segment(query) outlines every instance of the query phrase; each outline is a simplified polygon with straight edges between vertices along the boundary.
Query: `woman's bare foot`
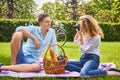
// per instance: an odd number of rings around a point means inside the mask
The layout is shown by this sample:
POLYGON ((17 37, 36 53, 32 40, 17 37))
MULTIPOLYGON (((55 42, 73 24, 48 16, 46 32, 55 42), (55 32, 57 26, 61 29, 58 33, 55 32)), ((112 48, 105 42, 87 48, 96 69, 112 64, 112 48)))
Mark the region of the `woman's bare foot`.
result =
POLYGON ((115 76, 120 75, 120 72, 114 71, 107 71, 107 74, 110 76, 115 76))

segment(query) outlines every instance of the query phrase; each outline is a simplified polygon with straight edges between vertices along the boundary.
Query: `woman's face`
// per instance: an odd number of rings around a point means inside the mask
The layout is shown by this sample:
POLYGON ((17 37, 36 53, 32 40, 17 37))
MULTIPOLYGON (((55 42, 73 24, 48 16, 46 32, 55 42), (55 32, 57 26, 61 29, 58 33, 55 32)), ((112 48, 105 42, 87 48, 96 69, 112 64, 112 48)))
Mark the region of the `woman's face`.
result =
POLYGON ((40 23, 41 28, 45 30, 49 30, 49 29, 51 26, 51 22, 50 17, 45 17, 40 23))

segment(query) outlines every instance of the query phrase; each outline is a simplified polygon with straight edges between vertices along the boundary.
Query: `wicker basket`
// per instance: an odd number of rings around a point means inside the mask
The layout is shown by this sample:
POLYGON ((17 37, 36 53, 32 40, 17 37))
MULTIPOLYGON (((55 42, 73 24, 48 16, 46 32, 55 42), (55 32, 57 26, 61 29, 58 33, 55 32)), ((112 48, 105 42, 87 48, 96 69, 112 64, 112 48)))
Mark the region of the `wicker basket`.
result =
POLYGON ((64 68, 67 63, 68 58, 67 57, 65 54, 65 52, 63 48, 59 45, 58 44, 54 44, 49 47, 48 48, 45 53, 44 57, 43 62, 44 69, 46 74, 64 74, 65 72, 65 68, 64 68), (54 46, 56 46, 60 47, 63 53, 62 58, 63 56, 63 60, 58 60, 58 61, 47 59, 46 56, 48 52, 48 50, 52 47, 54 46))

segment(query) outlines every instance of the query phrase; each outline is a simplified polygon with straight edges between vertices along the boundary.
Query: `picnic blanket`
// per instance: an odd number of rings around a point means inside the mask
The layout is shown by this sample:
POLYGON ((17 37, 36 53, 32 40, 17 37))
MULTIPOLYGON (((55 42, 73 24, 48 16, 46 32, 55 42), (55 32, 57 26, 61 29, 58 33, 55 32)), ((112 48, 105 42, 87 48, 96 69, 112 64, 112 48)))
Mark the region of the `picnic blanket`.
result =
POLYGON ((8 71, 4 71, 0 72, 0 76, 9 76, 14 77, 27 78, 41 77, 79 77, 80 75, 80 74, 76 72, 71 72, 67 71, 66 70, 64 74, 45 74, 44 70, 42 70, 38 72, 20 72, 8 71))
MULTIPOLYGON (((80 73, 76 72, 70 72, 66 70, 64 74, 45 74, 44 69, 42 64, 42 67, 40 71, 38 72, 21 72, 7 71, 3 70, 0 72, 0 76, 9 76, 14 77, 27 78, 41 77, 80 77, 80 73)), ((116 67, 114 63, 102 63, 99 65, 99 69, 105 70, 109 70, 111 68, 115 68, 116 67)), ((39 62, 42 63, 42 60, 39 62)))

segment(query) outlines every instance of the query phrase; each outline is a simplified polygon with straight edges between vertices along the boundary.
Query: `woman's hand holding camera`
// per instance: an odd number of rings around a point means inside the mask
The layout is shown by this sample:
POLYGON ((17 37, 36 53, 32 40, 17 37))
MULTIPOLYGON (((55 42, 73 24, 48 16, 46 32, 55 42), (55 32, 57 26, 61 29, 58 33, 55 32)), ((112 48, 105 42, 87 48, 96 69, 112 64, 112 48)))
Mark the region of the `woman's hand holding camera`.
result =
POLYGON ((83 39, 81 31, 78 31, 76 28, 76 34, 74 38, 74 40, 80 39, 80 44, 83 44, 83 39))
POLYGON ((75 40, 79 39, 80 35, 79 37, 79 32, 77 31, 74 37, 74 41, 75 40))

